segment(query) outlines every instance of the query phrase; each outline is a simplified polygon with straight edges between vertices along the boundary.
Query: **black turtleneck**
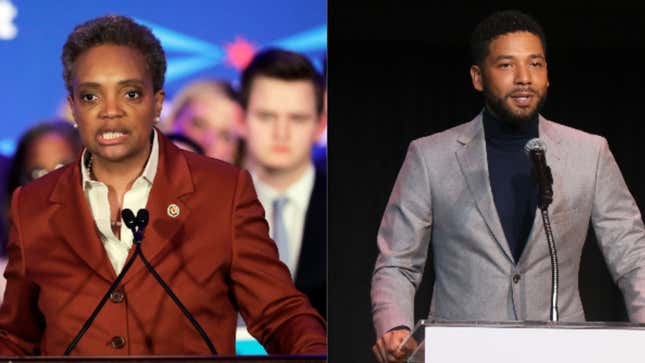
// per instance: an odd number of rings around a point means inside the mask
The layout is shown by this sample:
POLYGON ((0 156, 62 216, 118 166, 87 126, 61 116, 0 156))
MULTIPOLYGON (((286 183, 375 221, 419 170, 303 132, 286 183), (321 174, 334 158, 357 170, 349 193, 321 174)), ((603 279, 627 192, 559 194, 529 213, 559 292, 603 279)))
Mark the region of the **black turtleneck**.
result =
POLYGON ((507 240, 515 261, 519 260, 532 226, 537 206, 537 198, 538 188, 532 174, 530 161, 524 151, 524 146, 530 139, 538 137, 538 116, 528 122, 518 125, 498 120, 485 108, 483 119, 490 184, 495 205, 507 240))

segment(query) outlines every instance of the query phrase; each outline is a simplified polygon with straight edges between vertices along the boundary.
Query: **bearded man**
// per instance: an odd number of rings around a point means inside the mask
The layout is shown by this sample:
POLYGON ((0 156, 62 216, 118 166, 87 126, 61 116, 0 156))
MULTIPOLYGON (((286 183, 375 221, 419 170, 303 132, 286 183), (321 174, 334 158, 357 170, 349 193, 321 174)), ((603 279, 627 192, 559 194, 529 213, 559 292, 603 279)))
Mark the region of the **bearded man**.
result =
POLYGON ((380 363, 402 361, 411 345, 398 349, 413 325, 414 296, 421 279, 431 245, 435 278, 430 317, 442 320, 483 321, 550 320, 551 261, 538 203, 538 186, 524 147, 529 140, 539 137, 546 146, 548 163, 553 175, 553 202, 548 208, 559 261, 559 321, 585 321, 578 288, 580 259, 588 228, 591 222, 612 276, 622 291, 630 318, 634 322, 645 322, 645 230, 640 213, 604 138, 567 127, 545 119, 538 113, 546 98, 548 85, 545 35, 539 24, 529 16, 515 10, 493 13, 474 29, 471 46, 473 62, 470 72, 474 88, 484 94, 484 110, 471 121, 448 130, 412 141, 383 216, 377 239, 380 252, 374 269, 371 294, 374 323, 378 339, 372 350, 380 363))

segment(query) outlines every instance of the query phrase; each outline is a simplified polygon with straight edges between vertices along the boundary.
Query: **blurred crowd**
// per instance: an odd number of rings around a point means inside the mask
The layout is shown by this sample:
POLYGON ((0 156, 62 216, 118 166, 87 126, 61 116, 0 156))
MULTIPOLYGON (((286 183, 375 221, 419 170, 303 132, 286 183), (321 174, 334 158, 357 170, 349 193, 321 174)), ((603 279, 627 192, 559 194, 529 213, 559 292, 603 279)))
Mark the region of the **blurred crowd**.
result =
MULTIPOLYGON (((327 121, 325 77, 301 54, 279 49, 269 49, 256 54, 240 76, 239 87, 234 87, 230 81, 218 79, 193 79, 183 86, 165 107, 164 116, 157 125, 158 130, 165 133, 179 148, 222 160, 248 170, 253 179, 258 197, 264 208, 271 236, 276 242, 281 260, 288 266, 297 288, 306 294, 315 308, 326 318, 326 149, 325 138, 327 121)), ((36 124, 23 133, 11 158, 0 156, 0 197, 4 201, 0 221, 0 271, 4 271, 9 230, 8 213, 12 194, 16 188, 68 164, 80 163, 80 155, 83 148, 72 115, 68 113, 36 124)), ((4 293, 4 278, 0 278, 0 300, 4 293)))

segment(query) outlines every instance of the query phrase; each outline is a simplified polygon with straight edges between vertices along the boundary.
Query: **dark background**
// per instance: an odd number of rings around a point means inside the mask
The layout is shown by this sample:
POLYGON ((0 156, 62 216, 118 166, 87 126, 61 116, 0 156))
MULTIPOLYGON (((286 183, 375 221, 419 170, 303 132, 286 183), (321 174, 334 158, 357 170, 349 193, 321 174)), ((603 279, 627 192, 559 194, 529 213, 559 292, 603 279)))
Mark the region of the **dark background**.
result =
MULTIPOLYGON (((470 32, 481 19, 495 10, 516 8, 533 15, 545 29, 548 46, 547 53, 550 84, 548 100, 542 114, 549 119, 605 137, 640 208, 645 207, 645 165, 642 161, 645 132, 643 106, 645 95, 645 12, 642 5, 624 5, 614 2, 599 6, 569 3, 517 2, 513 5, 503 4, 445 2, 418 7, 399 2, 370 1, 361 3, 330 1, 329 8, 329 278, 329 362, 372 362, 371 347, 375 340, 370 311, 369 288, 372 270, 377 252, 375 238, 382 214, 410 140, 471 120, 482 108, 481 96, 472 88, 468 71, 470 65, 469 46, 470 32)), ((588 321, 625 321, 625 313, 621 295, 611 280, 591 232, 584 251, 580 277, 582 299, 588 321)), ((432 285, 432 274, 427 272, 416 299, 416 319, 422 318, 428 311, 432 285)))

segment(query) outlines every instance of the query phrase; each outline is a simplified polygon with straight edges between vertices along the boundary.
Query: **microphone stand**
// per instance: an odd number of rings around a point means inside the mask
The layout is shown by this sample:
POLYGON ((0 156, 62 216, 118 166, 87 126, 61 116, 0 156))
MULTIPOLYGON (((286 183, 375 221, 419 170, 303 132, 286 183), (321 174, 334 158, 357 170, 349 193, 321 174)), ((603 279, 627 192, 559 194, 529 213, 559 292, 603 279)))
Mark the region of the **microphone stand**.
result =
POLYGON ((157 281, 178 307, 198 332, 208 347, 212 355, 217 355, 217 352, 212 342, 209 338, 206 333, 200 325, 179 299, 147 260, 142 251, 140 243, 136 245, 135 254, 139 255, 142 261, 150 273, 154 276, 157 281))
POLYGON ((550 320, 553 322, 557 322, 559 318, 558 313, 558 299, 559 277, 559 272, 557 254, 551 227, 547 208, 540 208, 548 244, 551 262, 552 278, 551 300, 550 315, 550 320))
POLYGON ((132 265, 137 256, 137 251, 129 258, 124 267, 94 310, 90 316, 83 325, 75 337, 72 341, 68 346, 63 355, 66 356, 70 354, 82 337, 86 332, 89 328, 95 319, 98 314, 105 304, 110 296, 114 291, 117 287, 125 275, 132 265))
POLYGON ((127 227, 132 231, 134 238, 135 251, 126 263, 124 267, 101 300, 95 309, 67 348, 64 353, 65 356, 69 355, 89 328, 113 291, 114 291, 130 268, 136 258, 140 257, 146 268, 155 278, 169 296, 195 328, 208 347, 212 355, 217 355, 216 349, 204 330, 161 277, 152 266, 144 255, 141 248, 141 242, 143 238, 143 232, 148 222, 149 218, 147 210, 143 209, 139 210, 136 219, 131 210, 126 209, 122 211, 123 219, 127 227))
POLYGON ((551 277, 552 286, 551 293, 550 316, 550 321, 555 322, 559 321, 558 306, 559 272, 558 264, 557 252, 553 235, 548 210, 548 206, 553 202, 553 191, 552 187, 553 181, 551 170, 546 163, 544 151, 540 150, 533 150, 531 152, 539 182, 539 192, 538 205, 540 209, 549 250, 552 276, 551 277), (544 166, 544 170, 536 170, 542 166, 544 166))

